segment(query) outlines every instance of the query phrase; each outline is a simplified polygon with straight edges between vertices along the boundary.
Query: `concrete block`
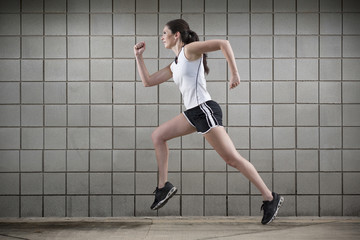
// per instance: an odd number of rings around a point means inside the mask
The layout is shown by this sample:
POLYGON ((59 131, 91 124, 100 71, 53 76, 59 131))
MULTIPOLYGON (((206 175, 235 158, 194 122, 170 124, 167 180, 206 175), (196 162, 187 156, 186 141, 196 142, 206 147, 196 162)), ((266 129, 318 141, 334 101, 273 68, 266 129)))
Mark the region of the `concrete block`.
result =
POLYGON ((356 82, 344 82, 342 85, 342 91, 343 103, 360 103, 360 97, 358 93, 360 89, 360 83, 356 82))
POLYGON ((270 82, 252 82, 250 86, 251 86, 251 103, 272 103, 272 97, 273 99, 272 90, 272 83, 270 82))
POLYGON ((274 57, 278 58, 287 57, 295 57, 295 37, 289 36, 278 36, 274 37, 274 57))
POLYGON ((226 71, 227 73, 226 64, 226 60, 224 59, 208 59, 208 65, 210 69, 210 74, 206 77, 209 81, 213 80, 220 81, 224 81, 226 78, 226 71))
POLYGON ((20 61, 18 60, 0 60, 0 81, 19 81, 20 79, 20 61))
POLYGON ((0 108, 0 126, 20 126, 20 106, 6 105, 1 105, 0 108))
POLYGON ((236 103, 249 103, 249 96, 250 90, 249 83, 247 82, 242 82, 237 88, 235 91, 229 91, 227 97, 228 95, 228 102, 229 104, 236 103))
MULTIPOLYGON (((19 183, 19 174, 17 173, 2 173, 0 178, 3 184, 2 184, 0 188, 0 192, 2 195, 15 194, 19 195, 19 188, 20 190, 19 183)), ((24 187, 28 187, 26 186, 24 185, 24 187)))
POLYGON ((0 54, 1 52, 0 58, 19 58, 20 56, 20 37, 3 37, 3 35, 0 39, 0 54))
POLYGON ((110 105, 92 105, 91 108, 91 116, 90 114, 91 122, 91 126, 112 126, 112 114, 113 116, 112 110, 112 106, 110 105))
POLYGON ((134 35, 135 33, 135 15, 133 14, 114 14, 113 17, 113 34, 116 35, 134 35))
POLYGON ((20 87, 19 83, 5 82, 1 82, 0 85, 0 101, 2 104, 11 103, 20 103, 20 87))
POLYGON ((99 195, 97 196, 90 196, 90 217, 102 217, 111 216, 111 196, 105 196, 99 195))
POLYGON ((321 59, 320 62, 320 80, 341 80, 341 62, 340 60, 332 59, 321 59))
POLYGON ((320 173, 320 194, 341 194, 342 192, 342 177, 341 173, 320 173))
POLYGON ((90 171, 112 171, 112 152, 109 150, 91 150, 90 153, 90 171))
POLYGON ((45 20, 44 18, 45 28, 45 35, 66 35, 66 15, 64 14, 45 14, 45 20))
POLYGON ((151 136, 152 132, 156 129, 153 127, 138 127, 136 133, 136 147, 140 149, 153 149, 153 143, 151 139, 151 136))
POLYGON ((294 81, 295 79, 295 60, 291 59, 274 59, 274 80, 287 80, 294 81))
MULTIPOLYGON (((320 0, 320 11, 323 12, 340 12, 341 10, 341 1, 337 0, 320 0)), ((347 5, 346 2, 345 5, 347 5)))
POLYGON ((204 208, 204 202, 203 198, 205 197, 198 195, 183 195, 182 198, 182 212, 183 216, 203 216, 204 214, 203 210, 204 208))
POLYGON ((321 205, 320 212, 320 216, 342 216, 342 197, 337 195, 321 195, 320 198, 320 207, 321 205))
MULTIPOLYGON (((34 1, 28 0, 24 0, 22 3, 22 11, 25 12, 34 12, 38 11, 42 12, 43 10, 43 1, 38 1, 40 0, 34 1)), ((17 5, 19 11, 20 8, 18 7, 20 7, 18 2, 14 2, 16 3, 12 5, 16 6, 17 5)))
POLYGON ((113 25, 112 18, 112 14, 91 14, 90 17, 90 32, 92 36, 97 35, 112 35, 112 23, 113 25))
POLYGON ((319 49, 318 42, 318 37, 316 36, 298 36, 297 39, 297 56, 300 57, 318 57, 318 47, 319 49))
POLYGON ((68 58, 89 58, 89 38, 87 37, 68 37, 67 43, 68 45, 68 58))
POLYGON ((44 173, 44 194, 65 194, 65 173, 44 173))
POLYGON ((318 196, 310 195, 308 196, 297 196, 297 214, 300 216, 318 216, 319 214, 319 198, 318 196))
POLYGON ((67 170, 68 172, 77 171, 88 171, 89 169, 89 154, 88 150, 67 150, 67 170))
MULTIPOLYGON (((67 17, 67 31, 68 35, 89 35, 89 15, 87 14, 68 14, 67 17)), ((76 6, 72 9, 72 4, 75 6, 75 1, 71 1, 74 3, 68 3, 68 11, 72 13, 72 10, 79 12, 74 9, 76 6)))
POLYGON ((17 196, 1 196, 0 199, 0 216, 3 217, 16 217, 16 218, 20 217, 19 214, 19 199, 21 199, 17 196))
POLYGON ((272 148, 272 131, 271 127, 255 127, 251 128, 251 148, 263 148, 265 149, 272 148))
POLYGON ((182 173, 182 183, 181 190, 183 194, 204 194, 204 178, 203 173, 182 173))
POLYGON ((226 35, 226 14, 206 14, 205 17, 205 34, 208 35, 226 35))
POLYGON ((93 58, 111 58, 113 55, 112 43, 112 39, 113 38, 105 36, 107 37, 91 37, 90 40, 90 56, 93 58))
POLYGON ((157 216, 157 211, 154 211, 149 208, 154 200, 154 196, 153 195, 149 196, 142 196, 140 195, 135 197, 135 216, 157 216))
POLYGON ((359 148, 360 146, 360 127, 344 127, 343 130, 343 147, 346 148, 359 148))
POLYGON ((66 129, 64 128, 45 128, 45 134, 44 141, 45 149, 65 149, 66 147, 66 129))
POLYGON ((67 132, 68 142, 68 149, 84 149, 89 148, 89 129, 83 128, 68 128, 68 134, 67 132))
POLYGON ((249 35, 250 31, 249 26, 249 20, 250 18, 248 13, 237 14, 239 13, 233 14, 229 13, 228 16, 228 34, 231 35, 249 35))
POLYGON ((181 151, 182 155, 182 171, 203 171, 204 169, 204 163, 203 150, 183 150, 181 151))
POLYGON ((112 140, 113 138, 112 133, 112 129, 110 128, 90 128, 90 148, 93 149, 111 149, 112 147, 112 140))
POLYGON ((153 150, 137 150, 136 153, 136 170, 139 171, 157 171, 158 169, 156 161, 155 151, 153 150))
POLYGON ((158 106, 154 105, 141 105, 136 107, 136 125, 139 126, 158 126, 158 106))
POLYGON ((206 150, 204 156, 204 164, 205 171, 209 172, 214 171, 226 171, 226 164, 224 161, 215 150, 206 150))
POLYGON ((46 105, 45 108, 45 126, 66 126, 67 122, 66 107, 65 105, 46 105))
MULTIPOLYGON (((182 19, 183 19, 188 22, 189 25, 192 30, 196 32, 199 36, 204 35, 204 21, 203 14, 191 13, 188 14, 184 13, 184 8, 183 10, 182 19)), ((165 24, 169 21, 178 17, 180 18, 180 15, 177 14, 181 12, 179 10, 176 15, 175 13, 172 14, 161 14, 159 17, 159 29, 162 31, 164 27, 164 23, 165 24)), ((165 48, 161 48, 159 49, 164 50, 170 53, 170 51, 163 49, 165 48)), ((203 36, 198 38, 203 39, 203 36)), ((192 4, 195 5, 195 3, 192 4)))
POLYGON ((45 60, 45 66, 44 64, 45 70, 45 81, 66 81, 66 61, 64 60, 45 60))
POLYGON ((165 0, 160 0, 159 3, 159 11, 162 12, 172 12, 176 13, 181 11, 181 2, 174 0, 167 1, 165 0))
POLYGON ((113 108, 113 125, 116 126, 134 126, 135 124, 135 106, 131 105, 114 105, 113 108))
POLYGON ((318 13, 300 13, 298 14, 297 15, 297 34, 303 35, 314 34, 318 34, 319 32, 319 18, 318 13))
POLYGON ((90 194, 111 194, 111 187, 112 189, 111 182, 111 173, 90 173, 90 194))
POLYGON ((320 127, 320 148, 341 148, 342 138, 342 132, 341 127, 320 127))
POLYGON ((124 216, 134 216, 134 196, 128 195, 121 195, 119 196, 113 196, 113 207, 112 212, 113 210, 113 216, 119 217, 124 216))
POLYGON ((272 151, 270 150, 250 150, 250 155, 249 159, 250 161, 258 171, 272 171, 273 167, 273 160, 272 151))
POLYGON ((152 87, 148 88, 144 87, 142 83, 136 83, 136 103, 157 103, 158 101, 158 88, 156 87, 152 87))
POLYGON ((22 60, 21 63, 21 80, 24 81, 43 81, 43 61, 41 60, 22 60))
POLYGON ((272 126, 273 122, 272 121, 272 114, 273 116, 272 106, 270 105, 262 105, 258 104, 260 105, 251 105, 251 126, 272 126))
POLYGON ((274 144, 274 148, 294 148, 295 146, 295 128, 293 127, 274 127, 273 131, 274 144))
MULTIPOLYGON (((21 183, 20 181, 21 187, 21 194, 23 195, 27 195, 42 194, 43 192, 43 178, 42 173, 22 173, 21 176, 21 183)), ((16 183, 15 179, 13 179, 14 183, 16 183)), ((13 186, 16 188, 14 189, 19 189, 15 187, 17 186, 13 186)))
POLYGON ((297 193, 300 194, 318 194, 319 192, 319 173, 297 173, 297 193))
POLYGON ((68 103, 89 103, 89 83, 74 82, 70 82, 69 84, 68 82, 68 103))
POLYGON ((355 195, 351 196, 346 196, 346 194, 343 198, 343 215, 350 216, 358 216, 360 209, 358 205, 356 204, 358 203, 360 199, 359 197, 355 195))
POLYGON ((67 194, 88 194, 89 192, 89 174, 87 173, 68 173, 67 176, 67 194))
POLYGON ((44 97, 44 101, 46 104, 50 104, 54 103, 55 104, 66 103, 66 83, 64 82, 46 82, 48 83, 44 83, 44 91, 45 89, 44 97))
POLYGON ((274 191, 281 194, 294 194, 296 193, 295 180, 295 173, 274 173, 274 184, 273 182, 274 187, 274 191))
MULTIPOLYGON (((272 37, 264 36, 256 36, 250 38, 251 42, 251 58, 271 58, 273 53, 273 42, 272 37)), ((276 43, 275 46, 276 48, 276 43)))
POLYGON ((320 16, 320 34, 336 34, 340 35, 342 31, 342 18, 340 13, 321 13, 320 16))
MULTIPOLYGON (((320 150, 320 170, 323 171, 341 171, 342 159, 341 154, 341 150, 320 150)), ((344 166, 345 164, 345 153, 344 155, 344 166)))
POLYGON ((343 150, 343 170, 346 171, 359 171, 360 167, 360 165, 358 159, 360 155, 360 151, 358 150, 343 150))
POLYGON ((14 151, 8 150, 10 151, 3 150, 5 151, 0 151, 0 171, 3 172, 14 172, 21 171, 20 168, 20 162, 19 157, 20 159, 21 153, 20 151, 20 156, 18 151, 14 151))
POLYGON ((136 30, 136 34, 139 35, 156 35, 157 33, 157 14, 137 14, 136 17, 136 26, 137 26, 136 30))
POLYGON ((341 101, 341 83, 335 82, 320 82, 320 103, 340 103, 341 101))
POLYGON ((67 196, 67 209, 66 209, 68 218, 69 217, 88 217, 88 196, 67 196))
POLYGON ((134 150, 113 150, 113 171, 134 171, 135 167, 135 154, 134 150))
POLYGON ((297 59, 296 67, 297 69, 297 80, 318 80, 318 60, 316 59, 297 59))
POLYGON ((85 105, 68 105, 67 118, 68 116, 67 125, 70 126, 74 126, 72 127, 79 126, 89 126, 89 106, 85 105))
POLYGON ((353 172, 355 173, 344 173, 343 176, 343 194, 359 194, 360 192, 360 187, 358 183, 360 179, 360 174, 357 172, 353 172))
POLYGON ((114 142, 113 144, 115 149, 131 149, 135 147, 135 128, 114 128, 113 132, 114 136, 113 135, 114 142))
POLYGON ((223 195, 217 196, 213 196, 209 195, 211 196, 205 196, 204 202, 205 208, 204 206, 205 211, 204 215, 207 216, 226 216, 226 197, 223 195))
POLYGON ((249 128, 245 127, 229 127, 228 129, 228 133, 236 148, 244 148, 248 149, 249 147, 249 128))
POLYGON ((107 83, 109 82, 103 83, 97 83, 93 82, 92 84, 91 82, 91 90, 90 88, 91 94, 91 103, 112 103, 112 83, 107 83))
POLYGON ((45 0, 45 9, 43 9, 47 12, 64 12, 66 9, 66 1, 64 0, 57 1, 55 0, 45 0))
MULTIPOLYGON (((245 176, 238 172, 228 173, 227 188, 228 186, 228 194, 249 194, 249 181, 245 176)), ((237 208, 240 206, 233 206, 237 208)))
POLYGON ((251 17, 251 34, 253 35, 257 35, 272 34, 273 29, 272 22, 272 14, 252 14, 251 17))
POLYGON ((136 173, 135 176, 136 177, 135 184, 136 194, 151 194, 155 189, 157 185, 157 173, 153 172, 149 172, 147 173, 136 173))
POLYGON ((278 105, 274 105, 274 126, 294 126, 295 124, 295 105, 293 104, 276 104, 278 105))
POLYGON ((319 135, 318 128, 316 127, 298 127, 297 130, 297 147, 300 148, 318 148, 319 146, 319 135))
POLYGON ((45 196, 44 199, 44 217, 65 217, 65 196, 45 196))
MULTIPOLYGON (((21 131, 21 145, 22 149, 43 149, 44 146, 43 141, 43 129, 41 128, 22 128, 21 131)), ((19 129, 7 129, 7 139, 13 139, 11 142, 14 144, 10 147, 13 148, 17 145, 13 143, 19 143, 19 139, 20 135, 19 136, 19 131, 14 131, 19 129)))
POLYGON ((123 82, 125 83, 119 82, 115 82, 117 83, 113 83, 114 98, 113 99, 114 103, 135 103, 135 84, 133 83, 123 82))
POLYGON ((318 103, 318 83, 314 82, 298 82, 297 85, 297 102, 300 103, 318 103))
POLYGON ((25 58, 43 58, 43 38, 41 37, 23 37, 22 40, 22 57, 25 58))
POLYGON ((297 158, 296 165, 296 169, 299 171, 318 171, 319 159, 317 150, 296 150, 296 160, 297 158))
POLYGON ((134 79, 136 74, 135 71, 135 62, 134 60, 124 59, 116 59, 114 60, 113 61, 113 77, 114 81, 132 80, 134 79))
POLYGON ((320 39, 320 57, 341 57, 341 37, 339 36, 321 36, 320 39))
MULTIPOLYGON (((333 105, 320 105, 320 126, 340 126, 342 121, 341 118, 342 118, 341 105, 335 105, 331 104, 333 105)), ((344 118, 345 120, 345 115, 344 118)))
POLYGON ((226 173, 205 173, 205 194, 226 194, 226 173))
POLYGON ((66 171, 66 151, 64 150, 45 150, 44 153, 44 167, 43 165, 44 171, 53 172, 66 171))
POLYGON ((21 199, 21 210, 20 217, 42 217, 42 211, 43 197, 41 196, 22 196, 21 199))
MULTIPOLYGON (((23 14, 22 17, 22 34, 25 35, 43 35, 43 14, 23 14)), ((25 11, 24 8, 24 2, 23 5, 23 11, 25 11)))
POLYGON ((294 13, 276 13, 278 14, 274 14, 274 34, 279 35, 284 35, 282 34, 289 35, 289 34, 294 35, 296 32, 296 14, 294 13))
POLYGON ((268 59, 255 59, 251 60, 251 80, 272 80, 272 60, 268 59))
MULTIPOLYGON (((228 39, 233 49, 234 53, 235 56, 239 58, 249 58, 249 50, 250 52, 249 45, 249 37, 239 37, 233 36, 235 37, 228 37, 228 39)), ((263 41, 265 37, 253 37, 252 36, 251 41, 255 41, 251 44, 255 44, 257 45, 253 47, 253 45, 251 46, 252 50, 252 54, 254 50, 254 54, 253 57, 258 56, 260 56, 264 53, 262 53, 258 50, 264 48, 261 46, 259 46, 259 42, 263 41)), ((263 54, 268 56, 269 56, 268 52, 263 54)), ((272 45, 267 47, 271 48, 272 49, 272 45)), ((267 49, 266 48, 265 52, 269 50, 267 49)), ((220 51, 217 53, 222 54, 220 51)), ((269 41, 272 42, 272 40, 269 41)))
POLYGON ((297 125, 300 126, 317 126, 318 124, 318 105, 316 104, 298 104, 297 107, 297 125))
POLYGON ((353 13, 344 13, 343 18, 343 33, 346 34, 359 34, 360 32, 360 28, 359 28, 357 23, 359 22, 360 18, 359 19, 359 14, 353 13))
POLYGON ((294 103, 295 101, 295 83, 293 82, 274 82, 273 86, 274 88, 274 102, 277 103, 294 103))
POLYGON ((295 171, 295 150, 274 150, 274 171, 295 171))
POLYGON ((297 11, 302 12, 314 12, 318 11, 318 1, 304 0, 299 0, 297 3, 297 11))
POLYGON ((66 38, 64 37, 45 37, 45 58, 66 58, 66 38))
POLYGON ((229 113, 228 114, 228 125, 231 126, 249 126, 249 105, 229 105, 228 108, 229 113))

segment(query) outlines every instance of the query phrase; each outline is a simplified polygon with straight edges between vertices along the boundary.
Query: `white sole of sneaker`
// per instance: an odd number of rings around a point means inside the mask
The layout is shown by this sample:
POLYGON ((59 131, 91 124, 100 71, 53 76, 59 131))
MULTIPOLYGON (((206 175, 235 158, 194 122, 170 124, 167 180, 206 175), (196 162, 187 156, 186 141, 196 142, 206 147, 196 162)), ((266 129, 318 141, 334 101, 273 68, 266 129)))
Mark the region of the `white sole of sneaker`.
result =
POLYGON ((170 198, 174 196, 176 194, 177 190, 176 186, 175 188, 174 186, 168 193, 165 198, 156 205, 152 210, 157 210, 164 206, 170 198))
POLYGON ((276 217, 278 213, 278 211, 284 201, 284 198, 282 197, 280 197, 280 200, 277 206, 276 212, 275 213, 269 222, 265 223, 267 224, 271 223, 276 217))

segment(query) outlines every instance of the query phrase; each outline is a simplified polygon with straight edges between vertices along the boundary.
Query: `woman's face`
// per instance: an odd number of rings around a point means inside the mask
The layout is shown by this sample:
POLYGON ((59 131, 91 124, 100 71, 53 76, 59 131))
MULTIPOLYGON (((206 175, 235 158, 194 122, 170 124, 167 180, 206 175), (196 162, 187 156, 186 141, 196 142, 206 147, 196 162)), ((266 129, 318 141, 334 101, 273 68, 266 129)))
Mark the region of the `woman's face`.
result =
POLYGON ((176 44, 176 40, 173 33, 171 31, 168 27, 169 26, 165 26, 163 30, 163 33, 161 39, 163 43, 165 48, 169 49, 176 44))

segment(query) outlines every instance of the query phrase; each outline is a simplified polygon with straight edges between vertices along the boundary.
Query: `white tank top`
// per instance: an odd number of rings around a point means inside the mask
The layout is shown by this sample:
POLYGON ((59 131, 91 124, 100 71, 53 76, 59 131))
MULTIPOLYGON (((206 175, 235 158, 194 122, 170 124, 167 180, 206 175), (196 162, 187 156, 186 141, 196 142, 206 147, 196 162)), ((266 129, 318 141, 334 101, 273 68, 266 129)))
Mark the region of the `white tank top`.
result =
POLYGON ((183 47, 180 52, 176 64, 175 60, 170 66, 173 76, 174 81, 178 86, 182 95, 185 107, 188 109, 195 107, 211 99, 211 97, 206 88, 206 82, 202 57, 198 59, 193 61, 189 61, 185 56, 183 47))

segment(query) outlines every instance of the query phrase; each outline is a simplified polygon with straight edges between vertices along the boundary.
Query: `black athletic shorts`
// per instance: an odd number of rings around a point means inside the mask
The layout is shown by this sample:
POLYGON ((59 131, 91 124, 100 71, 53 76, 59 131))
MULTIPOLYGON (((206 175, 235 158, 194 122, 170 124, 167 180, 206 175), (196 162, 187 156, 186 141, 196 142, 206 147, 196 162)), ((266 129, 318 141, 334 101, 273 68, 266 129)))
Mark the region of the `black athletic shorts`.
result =
POLYGON ((197 132, 204 134, 208 132, 211 128, 218 126, 222 126, 222 112, 221 108, 218 103, 212 100, 210 100, 197 106, 193 108, 189 109, 182 113, 184 114, 184 115, 187 119, 189 123, 197 129, 197 132))

